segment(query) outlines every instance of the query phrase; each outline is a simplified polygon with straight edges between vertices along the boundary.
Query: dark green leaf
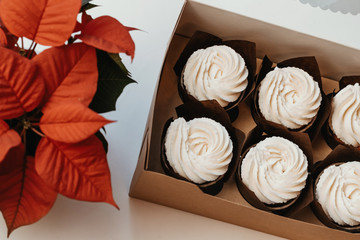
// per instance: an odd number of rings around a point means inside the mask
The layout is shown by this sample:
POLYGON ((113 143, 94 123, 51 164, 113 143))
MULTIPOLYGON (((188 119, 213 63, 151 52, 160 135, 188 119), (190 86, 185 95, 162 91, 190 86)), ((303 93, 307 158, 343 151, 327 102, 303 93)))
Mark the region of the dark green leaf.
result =
POLYGON ((80 12, 86 11, 99 6, 99 5, 88 3, 84 4, 86 5, 82 5, 80 12))
POLYGON ((131 77, 131 74, 130 73, 122 62, 122 60, 118 53, 108 53, 108 54, 118 65, 123 71, 124 72, 130 77, 131 77))
POLYGON ((93 0, 82 0, 82 5, 80 6, 83 6, 87 4, 91 1, 93 0))
POLYGON ((115 110, 116 101, 122 92, 125 87, 129 84, 136 82, 130 78, 129 73, 125 67, 121 67, 108 53, 97 49, 98 71, 99 75, 97 91, 89 107, 93 110, 99 113, 102 113, 110 111, 115 110))

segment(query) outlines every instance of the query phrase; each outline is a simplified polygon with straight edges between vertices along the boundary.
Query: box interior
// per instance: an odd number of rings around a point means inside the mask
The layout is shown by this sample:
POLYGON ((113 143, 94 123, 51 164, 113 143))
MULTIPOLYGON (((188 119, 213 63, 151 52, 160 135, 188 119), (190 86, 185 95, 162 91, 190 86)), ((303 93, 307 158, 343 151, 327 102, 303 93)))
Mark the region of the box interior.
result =
MULTIPOLYGON (((256 42, 257 46, 258 68, 262 58, 266 53, 270 59, 276 62, 289 58, 310 55, 317 57, 323 77, 323 89, 325 93, 329 93, 338 88, 337 80, 343 75, 354 75, 356 62, 360 63, 360 51, 343 46, 245 17, 217 9, 194 2, 187 2, 178 26, 170 44, 163 67, 153 109, 150 114, 142 148, 130 191, 131 196, 202 215, 288 238, 305 239, 311 239, 315 236, 331 239, 345 238, 352 239, 358 238, 360 234, 352 234, 325 227, 314 215, 309 207, 305 208, 291 218, 283 217, 256 209, 244 200, 237 188, 234 177, 227 182, 221 192, 215 196, 208 195, 201 192, 196 185, 170 177, 165 175, 160 162, 160 146, 161 136, 165 122, 171 117, 176 117, 175 108, 182 103, 177 90, 177 77, 173 70, 174 65, 192 33, 197 30, 203 30, 218 36, 226 40, 237 39, 247 40, 256 42), (350 58, 355 61, 348 64, 350 58), (338 61, 342 62, 341 66, 338 61)), ((239 105, 240 115, 232 125, 247 134, 255 125, 250 112, 249 104, 246 100, 239 105)), ((321 160, 331 151, 320 134, 313 142, 314 162, 321 160)))

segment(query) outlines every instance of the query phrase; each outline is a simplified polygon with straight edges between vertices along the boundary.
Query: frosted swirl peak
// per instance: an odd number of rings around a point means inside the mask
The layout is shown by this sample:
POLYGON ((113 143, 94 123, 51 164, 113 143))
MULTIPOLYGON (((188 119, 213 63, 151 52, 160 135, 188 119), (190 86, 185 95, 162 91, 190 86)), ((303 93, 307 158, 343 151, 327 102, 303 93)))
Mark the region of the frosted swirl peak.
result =
POLYGON ((262 202, 268 204, 281 204, 297 197, 305 186, 308 175, 308 165, 307 158, 299 146, 284 138, 280 137, 268 137, 251 148, 243 159, 241 166, 241 177, 243 182, 257 197, 262 202))
POLYGON ((360 146, 360 87, 358 83, 354 85, 348 85, 337 93, 334 97, 332 103, 332 112, 330 118, 330 125, 333 131, 338 138, 345 143, 356 147, 360 146))
POLYGON ((355 226, 360 224, 360 162, 353 161, 351 162, 344 163, 338 166, 332 165, 328 167, 322 172, 316 185, 316 191, 315 196, 324 211, 328 217, 338 224, 341 225, 355 226))
POLYGON ((280 68, 276 67, 274 70, 270 71, 260 83, 258 103, 261 114, 268 120, 282 125, 290 129, 296 129, 305 126, 311 122, 318 112, 322 100, 321 93, 318 83, 312 79, 314 78, 303 70, 295 67, 290 67, 280 68))
POLYGON ((187 122, 184 118, 178 118, 171 123, 167 131, 165 139, 165 154, 170 165, 176 173, 193 182, 199 184, 216 180, 220 176, 226 173, 233 156, 233 143, 225 127, 213 120, 208 118, 196 118, 187 122))
POLYGON ((231 48, 224 45, 217 45, 203 49, 199 49, 192 54, 186 63, 183 75, 183 81, 186 91, 195 98, 200 101, 205 100, 217 100, 222 107, 226 107, 229 103, 234 102, 239 98, 242 92, 246 89, 248 82, 248 70, 245 64, 243 57, 231 48))

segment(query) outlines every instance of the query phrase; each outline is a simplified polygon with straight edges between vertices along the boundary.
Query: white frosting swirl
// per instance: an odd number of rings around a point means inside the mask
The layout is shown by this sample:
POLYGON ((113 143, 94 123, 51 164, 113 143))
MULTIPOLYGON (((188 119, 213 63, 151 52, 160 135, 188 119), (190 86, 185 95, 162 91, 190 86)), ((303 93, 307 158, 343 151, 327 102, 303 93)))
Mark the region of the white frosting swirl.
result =
POLYGON ((165 151, 168 162, 176 173, 195 183, 201 184, 202 183, 215 180, 220 176, 227 172, 229 163, 230 163, 233 155, 233 145, 227 130, 220 123, 208 118, 196 118, 188 122, 186 122, 184 118, 178 118, 171 123, 167 131, 165 142, 165 151))
POLYGON ((357 147, 360 145, 360 87, 358 83, 354 85, 348 85, 336 94, 333 99, 332 106, 331 123, 330 125, 333 131, 340 140, 347 144, 357 147))
POLYGON ((242 162, 241 169, 241 177, 243 182, 250 190, 254 192, 258 199, 264 203, 269 204, 285 203, 286 202, 297 197, 305 186, 308 174, 307 169, 308 165, 307 158, 302 151, 297 145, 286 139, 281 137, 270 137, 258 143, 248 151, 242 162))
POLYGON ((187 92, 198 100, 217 100, 222 107, 226 106, 230 103, 236 101, 239 97, 242 91, 246 89, 248 83, 247 79, 248 75, 248 71, 243 58, 231 48, 222 44, 221 46, 214 46, 203 49, 199 49, 192 54, 186 63, 183 78, 184 84, 187 92))
POLYGON ((340 225, 345 225, 354 226, 360 224, 360 162, 352 162, 344 163, 338 166, 332 165, 326 168, 321 175, 316 185, 316 192, 315 194, 318 201, 329 218, 340 225))
POLYGON ((260 84, 258 104, 262 115, 268 120, 282 125, 290 129, 296 129, 309 124, 316 115, 320 107, 322 98, 320 89, 318 84, 308 73, 301 69, 294 67, 276 68, 274 70, 269 72, 260 84))

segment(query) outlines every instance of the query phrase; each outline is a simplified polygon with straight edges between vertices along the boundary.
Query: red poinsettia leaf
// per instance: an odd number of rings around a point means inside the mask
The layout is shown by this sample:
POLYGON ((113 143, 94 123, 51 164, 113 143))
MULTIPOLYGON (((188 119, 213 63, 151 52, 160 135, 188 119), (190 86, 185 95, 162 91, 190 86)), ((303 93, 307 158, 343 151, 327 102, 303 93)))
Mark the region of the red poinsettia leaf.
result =
POLYGON ((125 28, 129 31, 140 30, 137 28, 125 26, 125 28))
POLYGON ((76 23, 75 30, 74 28, 73 32, 78 32, 83 30, 84 26, 86 26, 89 22, 93 20, 93 18, 89 15, 85 12, 87 11, 82 11, 81 23, 77 22, 76 23))
MULTIPOLYGON (((0 26, 2 31, 4 32, 6 39, 6 43, 5 47, 10 48, 8 49, 18 50, 17 42, 18 42, 18 37, 14 35, 10 32, 7 29, 2 23, 3 22, 0 22, 0 26)), ((16 51, 18 52, 20 51, 16 51)))
POLYGON ((38 73, 38 69, 36 64, 15 52, 9 49, 4 48, 0 48, 0 119, 9 119, 21 116, 25 112, 29 112, 39 105, 45 92, 44 85, 44 81, 38 73))
POLYGON ((77 15, 81 6, 81 0, 0 0, 0 16, 7 29, 15 35, 20 37, 24 36, 36 42, 44 45, 59 46, 63 44, 70 36, 75 26, 77 15))
POLYGON ((9 127, 7 124, 7 123, 0 119, 0 163, 3 161, 6 155, 10 149, 21 144, 21 139, 17 132, 11 129, 9 129, 9 127))
POLYGON ((73 32, 77 32, 81 31, 82 27, 81 23, 78 22, 77 21, 74 29, 73 32))
POLYGON ((96 52, 94 48, 82 43, 76 43, 71 45, 48 49, 42 52, 32 59, 39 66, 41 74, 44 76, 46 91, 46 95, 44 98, 45 108, 50 108, 55 105, 65 102, 80 102, 85 105, 89 105, 97 89, 97 82, 98 76, 96 52))
POLYGON ((18 41, 18 37, 17 37, 9 32, 7 31, 8 32, 4 31, 6 32, 7 42, 7 48, 12 49, 13 49, 17 48, 16 44, 18 41))
POLYGON ((0 176, 0 196, 1 194, 0 203, 0 209, 5 219, 9 234, 15 229, 21 226, 33 223, 37 221, 48 213, 56 199, 57 193, 49 187, 44 182, 35 171, 35 167, 34 158, 29 156, 24 159, 24 164, 19 165, 19 167, 5 175, 0 176))
POLYGON ((70 143, 74 143, 79 142, 86 139, 93 135, 101 128, 106 124, 113 122, 108 120, 103 117, 80 103, 76 104, 69 103, 56 106, 52 108, 45 112, 40 121, 40 128, 44 134, 54 140, 62 142, 70 143))
POLYGON ((93 19, 90 15, 85 12, 87 11, 83 11, 82 14, 82 19, 81 24, 84 26, 88 24, 89 22, 93 20, 93 19))
POLYGON ((8 44, 6 35, 3 29, 1 27, 0 30, 0 46, 2 47, 6 47, 7 45, 8 44))
POLYGON ((45 181, 50 186, 58 192, 70 198, 81 200, 99 202, 106 202, 118 208, 113 198, 112 193, 110 177, 110 173, 106 158, 106 154, 101 142, 95 135, 83 141, 75 144, 62 143, 54 141, 47 137, 41 139, 36 152, 36 170, 45 181))
POLYGON ((24 157, 25 153, 23 144, 21 142, 20 144, 10 149, 9 150, 2 161, 0 163, 0 176, 9 174, 11 172, 18 169, 19 167, 23 166, 24 161, 24 157))
POLYGON ((102 50, 112 53, 118 53, 123 52, 132 57, 134 57, 135 45, 126 27, 114 18, 109 16, 101 16, 89 22, 83 29, 79 37, 83 42, 87 44, 95 47, 102 50))

